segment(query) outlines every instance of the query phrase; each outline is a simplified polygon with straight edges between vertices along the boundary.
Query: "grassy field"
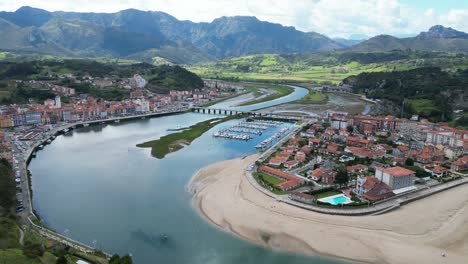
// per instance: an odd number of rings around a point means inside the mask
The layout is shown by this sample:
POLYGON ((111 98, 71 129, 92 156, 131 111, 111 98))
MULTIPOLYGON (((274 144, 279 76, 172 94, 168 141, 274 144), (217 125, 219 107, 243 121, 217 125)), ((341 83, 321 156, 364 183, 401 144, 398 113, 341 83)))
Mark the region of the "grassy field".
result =
POLYGON ((304 97, 301 99, 296 101, 297 103, 310 104, 324 104, 327 102, 328 98, 326 94, 317 92, 311 89, 309 89, 309 93, 304 97))
POLYGON ((239 118, 239 116, 228 116, 230 117, 212 119, 198 123, 181 132, 171 134, 164 136, 159 139, 142 143, 137 145, 137 147, 144 148, 152 148, 151 152, 152 156, 161 159, 165 157, 168 153, 174 152, 182 148, 184 144, 188 145, 194 140, 219 123, 234 119, 239 118))
POLYGON ((252 92, 253 92, 254 96, 258 97, 261 95, 260 92, 261 88, 266 89, 275 92, 271 94, 262 98, 249 101, 246 102, 241 104, 241 106, 250 105, 251 105, 268 101, 276 99, 291 94, 294 90, 294 88, 288 86, 280 85, 258 84, 250 85, 250 84, 246 86, 246 89, 252 92))
POLYGON ((229 58, 219 61, 198 65, 185 66, 187 69, 203 77, 209 78, 252 81, 277 82, 309 82, 329 84, 339 84, 343 79, 352 75, 357 75, 363 72, 373 72, 403 70, 407 70, 429 66, 436 66, 446 70, 466 69, 468 66, 468 62, 466 58, 448 57, 440 58, 399 60, 383 62, 367 63, 361 63, 357 61, 351 61, 343 62, 338 59, 339 54, 331 54, 301 55, 293 56, 269 54, 258 54, 232 58, 229 58))
POLYGON ((278 184, 284 182, 284 181, 278 179, 272 176, 263 173, 259 173, 255 172, 253 174, 254 179, 262 185, 263 185, 261 179, 260 181, 260 176, 262 177, 263 181, 271 187, 270 191, 275 194, 281 195, 288 194, 288 192, 283 191, 275 186, 278 184))
POLYGON ((340 192, 333 191, 330 191, 326 192, 312 195, 317 199, 320 199, 336 195, 341 194, 340 192))
POLYGON ((277 185, 284 182, 284 181, 272 176, 268 175, 269 174, 259 173, 258 175, 263 177, 264 180, 269 183, 276 186, 277 185))

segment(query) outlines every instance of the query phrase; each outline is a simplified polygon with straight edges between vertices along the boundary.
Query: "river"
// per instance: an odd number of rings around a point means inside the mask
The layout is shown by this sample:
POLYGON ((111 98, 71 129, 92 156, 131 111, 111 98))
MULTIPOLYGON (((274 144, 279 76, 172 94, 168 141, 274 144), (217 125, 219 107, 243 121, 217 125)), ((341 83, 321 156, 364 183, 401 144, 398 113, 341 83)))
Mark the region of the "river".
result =
MULTIPOLYGON (((33 204, 45 225, 58 232, 108 252, 124 254, 131 253, 136 263, 192 263, 196 264, 217 263, 224 264, 233 263, 289 263, 293 264, 312 263, 343 263, 345 262, 317 257, 313 258, 277 252, 255 245, 223 232, 214 227, 201 218, 191 205, 191 196, 186 190, 186 186, 191 177, 200 169, 209 164, 255 153, 255 145, 275 131, 271 131, 248 142, 244 142, 222 139, 216 139, 211 136, 214 132, 237 121, 233 120, 218 125, 194 141, 191 145, 160 160, 150 156, 150 149, 137 149, 136 144, 158 138, 168 133, 167 129, 191 125, 217 116, 192 113, 183 114, 143 120, 129 121, 103 126, 92 126, 78 129, 66 135, 57 137, 51 144, 46 146, 31 162, 29 168, 32 173, 33 204), (164 242, 160 238, 161 233, 168 234, 168 239, 164 242)), ((303 93, 302 88, 296 88, 294 94, 303 93)))

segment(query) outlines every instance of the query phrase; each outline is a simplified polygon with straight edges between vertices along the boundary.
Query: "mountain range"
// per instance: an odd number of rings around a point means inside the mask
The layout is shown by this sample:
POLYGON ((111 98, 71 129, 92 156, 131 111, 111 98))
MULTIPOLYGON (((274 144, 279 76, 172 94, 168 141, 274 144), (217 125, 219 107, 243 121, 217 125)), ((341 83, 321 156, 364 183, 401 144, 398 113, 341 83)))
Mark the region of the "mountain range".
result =
POLYGON ((323 35, 313 32, 301 32, 292 27, 287 27, 277 24, 261 21, 254 17, 237 16, 233 17, 223 17, 216 19, 210 23, 196 23, 189 21, 181 21, 163 12, 143 11, 132 9, 125 10, 115 13, 95 13, 51 12, 30 7, 23 7, 14 12, 0 12, 0 33, 5 41, 0 42, 0 50, 32 51, 65 55, 94 56, 117 56, 143 59, 159 56, 176 63, 200 61, 258 53, 289 53, 327 51, 343 48, 344 46, 323 35))
POLYGON ((404 38, 399 38, 388 35, 381 35, 374 37, 348 48, 349 51, 360 52, 382 52, 394 50, 409 50, 432 51, 457 52, 468 52, 468 34, 464 32, 458 31, 452 28, 438 25, 432 27, 426 32, 422 32, 418 35, 414 37, 404 38))
POLYGON ((23 7, 14 12, 0 12, 0 33, 2 37, 0 49, 6 51, 42 53, 64 56, 78 56, 91 57, 98 56, 121 57, 151 62, 155 58, 163 59, 173 63, 194 63, 258 53, 284 54, 341 51, 373 52, 406 49, 468 52, 468 41, 467 34, 453 29, 437 26, 412 38, 399 38, 382 35, 363 41, 359 40, 333 39, 315 32, 304 32, 278 24, 261 21, 254 17, 240 16, 218 18, 209 23, 196 23, 189 21, 182 21, 164 12, 144 11, 129 9, 114 13, 102 13, 52 12, 30 7, 23 7))

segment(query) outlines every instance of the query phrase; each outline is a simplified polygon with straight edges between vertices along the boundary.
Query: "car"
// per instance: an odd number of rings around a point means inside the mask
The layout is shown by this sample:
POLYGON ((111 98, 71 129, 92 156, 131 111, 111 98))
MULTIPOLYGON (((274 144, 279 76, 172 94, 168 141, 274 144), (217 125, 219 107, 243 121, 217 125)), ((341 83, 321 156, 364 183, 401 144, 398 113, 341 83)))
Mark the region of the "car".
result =
POLYGON ((15 213, 19 213, 23 211, 24 211, 25 208, 22 206, 17 206, 19 207, 16 207, 15 211, 17 212, 15 213))

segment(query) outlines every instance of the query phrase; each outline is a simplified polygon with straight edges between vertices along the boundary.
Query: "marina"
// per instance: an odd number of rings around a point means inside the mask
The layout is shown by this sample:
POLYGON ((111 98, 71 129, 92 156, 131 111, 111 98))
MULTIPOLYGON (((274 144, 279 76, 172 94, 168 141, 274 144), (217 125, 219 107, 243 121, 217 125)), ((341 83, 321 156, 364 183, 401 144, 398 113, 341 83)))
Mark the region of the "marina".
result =
POLYGON ((281 138, 289 129, 288 128, 284 128, 282 129, 269 138, 265 140, 261 143, 256 146, 257 149, 262 149, 268 146, 269 146, 269 144, 273 142, 277 139, 281 138))
MULTIPOLYGON (((213 137, 220 138, 225 138, 239 140, 243 140, 247 141, 253 138, 253 135, 258 136, 262 136, 266 131, 270 131, 270 133, 274 133, 269 129, 277 129, 281 126, 283 126, 287 123, 284 122, 271 120, 260 120, 252 119, 248 118, 247 120, 239 122, 231 126, 218 131, 212 135, 213 137)), ((257 149, 265 147, 276 139, 284 135, 288 128, 283 128, 271 137, 265 140, 261 143, 256 146, 257 149)))
POLYGON ((263 133, 263 132, 259 130, 244 128, 236 127, 233 127, 226 129, 226 131, 233 132, 245 133, 249 134, 262 135, 263 133))
POLYGON ((252 137, 248 135, 236 134, 221 132, 217 132, 212 136, 217 137, 228 138, 232 139, 243 140, 249 141, 248 140, 252 139, 252 137))

